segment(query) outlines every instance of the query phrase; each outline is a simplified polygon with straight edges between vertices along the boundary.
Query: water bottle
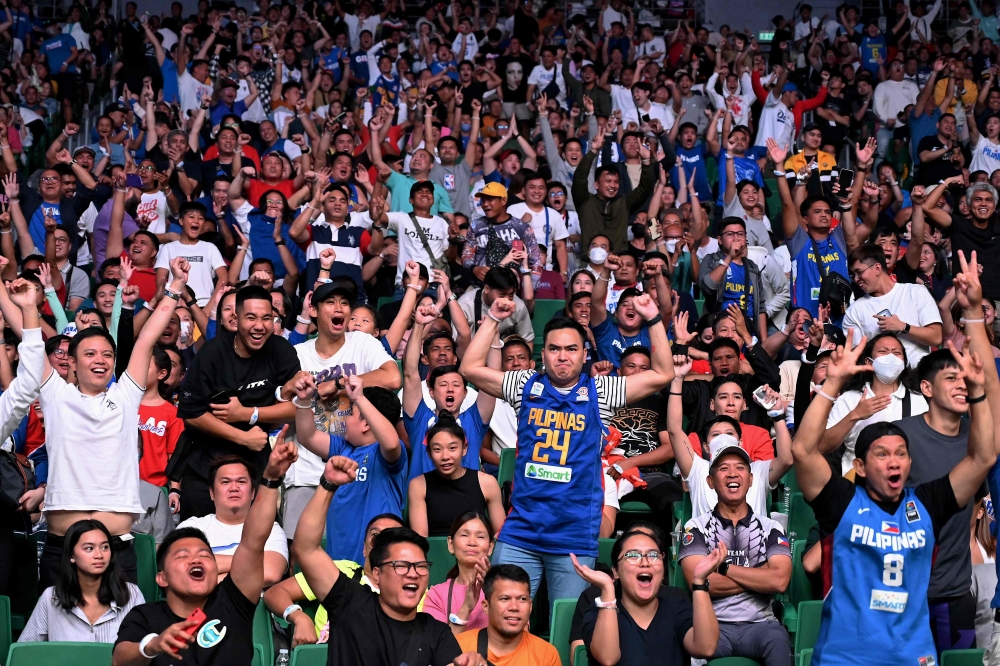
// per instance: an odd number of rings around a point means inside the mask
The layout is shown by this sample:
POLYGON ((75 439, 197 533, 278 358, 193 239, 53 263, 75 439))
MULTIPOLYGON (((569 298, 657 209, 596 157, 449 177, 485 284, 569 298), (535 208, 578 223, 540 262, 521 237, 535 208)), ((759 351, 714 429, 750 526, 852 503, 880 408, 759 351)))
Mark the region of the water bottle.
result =
POLYGON ((276 662, 276 666, 288 666, 290 661, 289 655, 289 651, 286 649, 280 649, 276 662))
POLYGON ((788 515, 790 511, 790 503, 791 491, 789 487, 786 485, 784 486, 782 503, 783 509, 782 513, 788 515))

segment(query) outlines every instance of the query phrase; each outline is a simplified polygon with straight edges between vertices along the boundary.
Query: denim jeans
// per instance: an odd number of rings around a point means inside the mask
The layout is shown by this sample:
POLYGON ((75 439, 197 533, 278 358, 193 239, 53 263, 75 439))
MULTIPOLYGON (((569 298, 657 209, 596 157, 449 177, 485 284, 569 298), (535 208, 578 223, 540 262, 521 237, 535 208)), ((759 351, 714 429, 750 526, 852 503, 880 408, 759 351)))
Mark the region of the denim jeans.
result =
MULTIPOLYGON (((546 580, 551 613, 553 602, 557 599, 576 599, 590 585, 577 574, 568 555, 556 555, 534 552, 499 541, 494 549, 493 564, 511 564, 518 565, 527 572, 530 578, 530 588, 533 599, 536 594, 544 571, 546 580)), ((597 558, 577 555, 577 559, 583 565, 593 568, 597 558)))
POLYGON ((884 160, 893 137, 894 129, 883 126, 877 132, 877 145, 875 161, 875 168, 884 160))

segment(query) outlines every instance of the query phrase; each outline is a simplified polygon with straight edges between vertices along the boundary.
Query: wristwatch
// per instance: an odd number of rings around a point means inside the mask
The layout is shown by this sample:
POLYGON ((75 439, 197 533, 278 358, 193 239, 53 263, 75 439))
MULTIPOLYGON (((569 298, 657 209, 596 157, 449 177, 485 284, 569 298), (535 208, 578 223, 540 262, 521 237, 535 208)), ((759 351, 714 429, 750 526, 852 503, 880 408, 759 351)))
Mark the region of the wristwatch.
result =
POLYGON ((261 477, 260 485, 264 487, 273 489, 277 489, 281 487, 283 483, 283 477, 281 478, 272 480, 265 477, 261 477))
MULTIPOLYGON (((725 560, 717 567, 716 572, 724 576, 726 575, 731 563, 727 560, 725 560)), ((707 585, 707 580, 706 583, 707 585)))
POLYGON ((902 332, 905 334, 909 334, 911 329, 911 325, 907 323, 907 324, 904 325, 904 328, 902 332))
POLYGON ((709 592, 710 585, 707 579, 701 584, 692 584, 690 587, 691 591, 702 591, 709 592))

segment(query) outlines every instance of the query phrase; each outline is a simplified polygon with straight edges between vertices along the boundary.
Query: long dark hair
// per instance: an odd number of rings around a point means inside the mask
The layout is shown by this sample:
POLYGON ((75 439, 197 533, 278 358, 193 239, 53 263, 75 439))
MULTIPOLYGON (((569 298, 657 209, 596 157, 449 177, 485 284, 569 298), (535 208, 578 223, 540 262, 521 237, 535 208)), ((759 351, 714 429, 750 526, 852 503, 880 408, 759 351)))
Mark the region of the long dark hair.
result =
POLYGON ((280 197, 283 203, 281 217, 279 221, 283 224, 289 224, 293 221, 294 215, 294 211, 289 205, 287 197, 280 190, 272 189, 263 193, 260 197, 257 203, 257 211, 263 215, 266 210, 266 199, 271 195, 276 195, 280 197))
MULTIPOLYGON (((91 531, 101 531, 106 537, 111 547, 112 535, 104 524, 96 520, 89 519, 76 522, 66 532, 63 549, 56 578, 55 595, 58 604, 63 610, 70 611, 84 602, 78 576, 78 569, 73 560, 75 547, 85 533, 91 531)), ((114 548, 110 547, 108 565, 102 576, 98 591, 98 601, 104 605, 110 605, 113 600, 120 607, 126 605, 130 599, 130 592, 123 574, 118 567, 114 548)))
MULTIPOLYGON (((884 338, 891 338, 897 341, 902 349, 904 369, 897 381, 912 393, 919 394, 919 381, 914 377, 914 373, 910 370, 908 358, 905 347, 899 339, 895 332, 886 331, 878 334, 868 341, 861 357, 861 362, 871 357, 874 347, 878 341, 884 338)), ((874 382, 874 372, 869 370, 857 373, 844 385, 843 392, 854 390, 862 391, 866 383, 874 382)))
MULTIPOLYGON (((450 529, 449 538, 453 541, 459 530, 467 523, 474 520, 479 520, 485 527, 491 542, 494 538, 493 528, 488 518, 477 511, 468 511, 454 518, 450 529)), ((459 573, 458 565, 456 560, 456 563, 448 572, 446 579, 454 579, 458 577, 459 573)))

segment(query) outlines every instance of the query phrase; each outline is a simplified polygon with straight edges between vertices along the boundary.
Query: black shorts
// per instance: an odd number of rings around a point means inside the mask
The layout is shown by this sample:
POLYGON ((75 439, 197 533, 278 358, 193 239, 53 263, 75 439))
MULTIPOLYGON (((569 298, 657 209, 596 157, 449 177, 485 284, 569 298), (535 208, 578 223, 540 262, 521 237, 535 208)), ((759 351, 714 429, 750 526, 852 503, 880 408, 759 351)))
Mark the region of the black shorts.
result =
POLYGON ((57 84, 58 89, 57 94, 57 99, 75 101, 78 94, 79 82, 79 74, 74 72, 65 72, 61 73, 57 72, 53 76, 57 84))

